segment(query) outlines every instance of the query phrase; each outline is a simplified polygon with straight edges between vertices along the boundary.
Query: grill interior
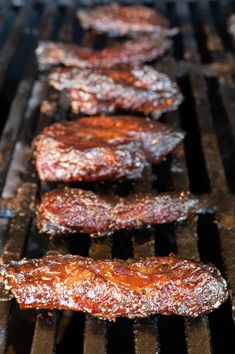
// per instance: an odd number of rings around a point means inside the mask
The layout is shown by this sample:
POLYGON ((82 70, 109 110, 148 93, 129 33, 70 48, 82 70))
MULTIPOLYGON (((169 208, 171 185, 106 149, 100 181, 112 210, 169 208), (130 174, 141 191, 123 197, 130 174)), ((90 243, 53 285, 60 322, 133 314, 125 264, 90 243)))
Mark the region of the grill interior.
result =
POLYGON ((79 313, 70 312, 20 311, 14 300, 9 301, 1 290, 0 315, 0 353, 75 353, 141 354, 228 353, 227 348, 235 348, 234 324, 235 268, 235 220, 234 216, 235 202, 235 117, 234 62, 235 44, 226 29, 226 19, 235 9, 235 1, 158 1, 135 1, 160 10, 170 21, 172 26, 179 26, 181 30, 174 38, 174 45, 163 58, 152 64, 176 80, 186 98, 178 111, 164 114, 161 120, 183 128, 188 133, 184 143, 160 165, 147 168, 140 181, 114 184, 109 183, 75 184, 80 187, 112 194, 126 195, 132 191, 176 191, 189 190, 199 196, 203 208, 195 218, 183 223, 162 225, 143 230, 116 232, 113 236, 98 239, 80 235, 52 240, 39 235, 35 226, 34 211, 30 206, 46 191, 64 185, 39 183, 31 162, 31 142, 36 133, 53 122, 69 120, 76 118, 59 106, 51 117, 39 110, 42 103, 46 98, 49 104, 60 98, 47 85, 46 77, 38 73, 34 53, 38 39, 60 40, 86 44, 100 48, 104 47, 110 39, 103 35, 92 37, 85 35, 74 15, 77 5, 92 5, 93 1, 1 1, 0 18, 0 100, 1 104, 0 177, 1 198, 0 203, 0 250, 3 262, 23 257, 39 257, 48 252, 65 252, 98 258, 118 257, 124 259, 135 256, 168 255, 171 251, 183 257, 198 259, 215 264, 225 276, 229 285, 230 299, 212 314, 194 319, 186 319, 174 316, 156 316, 139 320, 119 319, 113 324, 79 313))

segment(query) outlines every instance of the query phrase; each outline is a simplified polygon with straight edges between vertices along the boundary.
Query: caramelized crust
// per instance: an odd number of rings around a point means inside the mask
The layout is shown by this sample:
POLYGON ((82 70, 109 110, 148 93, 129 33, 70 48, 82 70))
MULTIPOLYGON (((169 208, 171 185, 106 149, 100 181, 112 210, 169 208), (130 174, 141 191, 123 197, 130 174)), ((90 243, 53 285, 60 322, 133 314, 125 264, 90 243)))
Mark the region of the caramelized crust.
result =
POLYGON ((186 194, 174 195, 170 195, 138 194, 123 198, 119 197, 108 198, 92 192, 79 189, 74 189, 66 188, 62 190, 54 190, 45 194, 42 198, 41 204, 38 206, 37 223, 40 232, 44 232, 49 234, 84 233, 101 235, 106 233, 110 233, 122 229, 127 229, 138 228, 153 224, 169 223, 177 219, 185 218, 189 213, 195 211, 197 201, 186 194))
POLYGON ((95 316, 105 319, 113 320, 117 317, 145 317, 158 313, 168 315, 172 314, 195 317, 212 311, 220 306, 227 297, 227 286, 219 271, 212 265, 195 262, 178 258, 174 256, 143 258, 136 260, 95 260, 78 256, 66 255, 53 255, 38 259, 14 261, 2 267, 2 273, 6 289, 10 289, 22 309, 38 308, 53 309, 61 309, 87 312, 95 316))
POLYGON ((171 46, 171 41, 161 36, 156 36, 146 37, 142 36, 141 38, 129 40, 101 50, 94 50, 88 47, 83 47, 72 44, 60 43, 41 41, 36 51, 36 54, 40 70, 46 70, 52 66, 62 65, 83 68, 111 68, 117 66, 136 65, 151 61, 163 55, 167 49, 171 46))
POLYGON ((98 6, 92 9, 80 9, 77 14, 83 28, 87 29, 91 28, 100 33, 108 33, 118 35, 152 33, 170 34, 170 30, 168 28, 168 21, 157 12, 147 7, 141 6, 123 6, 113 3, 103 6, 98 6))
POLYGON ((143 112, 147 113, 154 112, 155 116, 167 111, 176 109, 178 105, 182 102, 182 96, 177 85, 170 80, 165 74, 160 73, 148 66, 131 68, 94 70, 86 69, 57 67, 50 72, 49 79, 50 84, 59 91, 64 90, 69 100, 73 113, 79 113, 81 112, 86 114, 109 113, 118 109, 143 112))
POLYGON ((74 121, 63 124, 54 124, 44 129, 42 133, 37 136, 33 144, 36 151, 36 166, 40 179, 44 181, 63 181, 67 182, 78 181, 116 180, 124 178, 132 179, 139 178, 147 162, 154 163, 159 162, 182 141, 184 134, 182 131, 163 124, 144 119, 131 116, 99 116, 97 117, 87 117, 74 121))

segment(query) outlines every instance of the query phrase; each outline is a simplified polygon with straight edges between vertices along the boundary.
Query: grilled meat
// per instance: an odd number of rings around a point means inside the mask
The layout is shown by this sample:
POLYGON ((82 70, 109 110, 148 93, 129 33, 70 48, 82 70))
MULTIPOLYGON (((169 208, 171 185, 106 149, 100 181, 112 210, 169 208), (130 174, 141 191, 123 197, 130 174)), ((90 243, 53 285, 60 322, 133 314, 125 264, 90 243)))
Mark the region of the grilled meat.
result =
POLYGON ((74 255, 52 255, 38 259, 14 261, 2 267, 2 274, 6 289, 10 289, 22 309, 39 308, 72 310, 86 312, 104 319, 115 320, 116 317, 146 317, 152 314, 160 313, 168 315, 173 314, 195 317, 212 311, 220 306, 227 297, 227 286, 219 271, 212 265, 181 259, 174 256, 142 258, 138 260, 95 260, 74 255))
POLYGON ((40 70, 46 70, 52 66, 54 66, 62 64, 66 66, 73 66, 81 68, 111 68, 116 66, 131 65, 136 65, 151 61, 163 55, 167 49, 171 46, 171 41, 161 36, 155 36, 148 37, 142 36, 141 38, 129 40, 126 41, 101 50, 94 50, 88 47, 83 47, 72 44, 49 42, 44 41, 40 42, 36 52, 40 70))
POLYGON ((50 234, 61 234, 81 232, 81 233, 96 234, 100 235, 127 228, 129 229, 138 228, 152 224, 158 224, 167 223, 186 217, 190 212, 195 211, 197 201, 191 198, 186 194, 174 195, 158 194, 160 195, 148 194, 138 194, 123 198, 119 197, 107 198, 89 191, 78 189, 65 188, 64 190, 54 190, 45 194, 42 199, 41 203, 38 207, 37 224, 40 231, 50 234))
POLYGON ((182 131, 163 124, 145 119, 132 116, 99 116, 97 117, 87 117, 74 121, 63 124, 54 124, 44 129, 42 133, 35 139, 33 144, 36 151, 36 166, 40 179, 44 181, 63 181, 67 182, 78 181, 116 180, 124 178, 131 179, 139 178, 147 162, 154 163, 158 163, 182 141, 184 134, 182 131))
POLYGON ((169 29, 167 20, 157 12, 147 7, 141 6, 123 6, 113 3, 103 6, 98 6, 92 9, 80 9, 77 14, 83 28, 86 29, 93 29, 100 33, 108 33, 114 35, 121 35, 134 34, 134 35, 146 33, 160 33, 166 35, 173 33, 169 29))
POLYGON ((148 66, 138 67, 122 69, 106 69, 94 71, 89 69, 69 68, 58 67, 51 71, 49 77, 49 81, 52 86, 58 90, 65 90, 74 113, 78 113, 82 112, 86 114, 109 113, 119 109, 144 112, 149 113, 154 111, 155 116, 169 110, 174 110, 182 101, 182 96, 176 84, 171 81, 165 74, 160 73, 148 66))
MULTIPOLYGON (((133 142, 123 140, 121 143, 107 143, 100 139, 96 139, 87 143, 86 142, 76 143, 76 147, 72 145, 69 147, 67 142, 64 144, 59 141, 61 139, 46 137, 37 142, 36 166, 40 179, 47 182, 60 181, 68 182, 85 181, 118 180, 123 179, 135 179, 140 177, 146 164, 146 160, 141 149, 133 142)), ((59 131, 60 126, 57 126, 59 131)))

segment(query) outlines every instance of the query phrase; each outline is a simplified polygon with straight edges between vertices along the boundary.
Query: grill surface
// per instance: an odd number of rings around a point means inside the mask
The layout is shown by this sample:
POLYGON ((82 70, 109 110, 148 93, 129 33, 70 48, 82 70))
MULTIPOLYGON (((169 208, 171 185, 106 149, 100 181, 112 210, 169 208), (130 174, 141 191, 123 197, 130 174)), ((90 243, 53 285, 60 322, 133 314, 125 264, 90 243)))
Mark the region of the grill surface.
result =
POLYGON ((135 320, 119 319, 114 323, 98 320, 83 314, 70 312, 20 311, 14 300, 9 300, 2 290, 0 296, 4 301, 0 302, 0 353, 85 353, 133 354, 206 353, 229 353, 229 347, 234 348, 235 252, 235 222, 234 218, 235 200, 235 152, 234 148, 235 126, 234 56, 235 52, 234 42, 226 30, 226 19, 235 9, 235 1, 161 1, 157 2, 145 1, 146 5, 158 8, 168 17, 173 26, 179 26, 181 31, 174 39, 174 45, 169 54, 153 65, 177 80, 186 99, 178 111, 165 114, 162 120, 183 128, 187 133, 185 144, 181 146, 159 166, 147 168, 142 179, 135 183, 103 184, 78 184, 85 188, 124 195, 132 191, 171 190, 180 191, 189 189, 201 199, 203 210, 197 217, 182 224, 162 225, 146 230, 116 232, 113 237, 106 237, 101 240, 82 235, 52 240, 39 236, 35 226, 33 205, 45 191, 62 185, 48 185, 37 180, 31 161, 30 143, 35 134, 54 121, 63 121, 75 118, 59 106, 51 117, 38 110, 45 96, 49 102, 59 98, 47 85, 46 78, 38 74, 34 54, 38 39, 70 41, 87 44, 100 48, 109 40, 104 35, 95 37, 86 36, 75 17, 75 8, 79 5, 93 5, 90 1, 65 1, 2 1, 0 12, 0 98, 1 105, 0 178, 1 197, 0 204, 0 251, 4 262, 24 256, 39 257, 48 252, 66 252, 99 258, 165 255, 173 252, 181 256, 214 263, 224 274, 229 284, 230 298, 220 309, 210 315, 194 319, 185 319, 174 316, 154 316, 148 319, 135 320))

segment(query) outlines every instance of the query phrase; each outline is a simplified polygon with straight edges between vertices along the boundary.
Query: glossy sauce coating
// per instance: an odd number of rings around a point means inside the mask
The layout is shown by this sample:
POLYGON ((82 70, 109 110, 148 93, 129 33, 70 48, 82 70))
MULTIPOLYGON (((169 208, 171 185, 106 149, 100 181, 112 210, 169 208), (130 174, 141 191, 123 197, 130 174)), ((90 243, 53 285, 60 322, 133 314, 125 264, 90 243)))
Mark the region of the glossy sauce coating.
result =
POLYGON ((168 28, 168 21, 156 11, 144 6, 124 6, 112 3, 110 4, 89 9, 80 9, 77 14, 83 28, 87 29, 91 28, 100 33, 108 33, 122 35, 131 34, 154 33, 170 34, 170 30, 168 28))
POLYGON ((41 202, 38 206, 37 221, 37 225, 40 231, 49 234, 58 234, 77 233, 77 232, 100 235, 110 233, 122 229, 129 229, 138 228, 154 224, 168 223, 178 219, 184 218, 191 212, 195 211, 197 201, 186 194, 182 193, 180 195, 154 194, 137 194, 122 198, 118 197, 108 198, 92 192, 79 189, 66 188, 62 190, 54 190, 44 194, 41 202))
POLYGON ((149 66, 131 68, 94 70, 86 69, 57 67, 50 72, 49 79, 50 84, 59 91, 64 90, 69 100, 73 113, 79 113, 92 114, 113 112, 118 109, 143 112, 147 113, 154 112, 155 116, 167 111, 176 109, 178 105, 182 102, 182 96, 177 85, 170 80, 166 75, 158 72, 149 66))
POLYGON ((174 256, 143 258, 136 260, 96 260, 70 255, 51 255, 40 259, 13 261, 2 267, 2 274, 6 289, 10 289, 22 309, 38 308, 53 309, 62 309, 86 312, 104 319, 115 320, 116 317, 146 317, 150 315, 159 313, 167 315, 173 314, 194 317, 210 312, 219 307, 227 297, 227 286, 219 271, 212 265, 199 263, 178 258, 174 256))
POLYGON ((74 121, 63 124, 54 124, 44 129, 42 133, 37 136, 33 144, 36 151, 36 166, 40 179, 46 181, 83 181, 116 180, 124 178, 134 179, 140 177, 143 170, 147 163, 158 163, 183 140, 184 134, 182 131, 163 124, 145 119, 132 116, 99 116, 97 117, 87 117, 74 121))
POLYGON ((164 37, 155 35, 150 37, 152 38, 142 36, 141 38, 129 40, 101 50, 94 50, 88 47, 83 47, 72 44, 61 43, 43 41, 39 42, 39 46, 36 50, 36 54, 40 70, 46 70, 52 66, 62 65, 83 68, 111 68, 117 66, 136 65, 151 61, 163 55, 167 49, 171 46, 171 41, 170 41, 164 37))

